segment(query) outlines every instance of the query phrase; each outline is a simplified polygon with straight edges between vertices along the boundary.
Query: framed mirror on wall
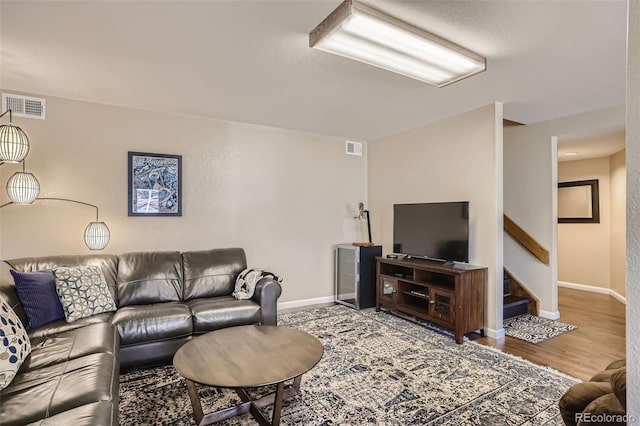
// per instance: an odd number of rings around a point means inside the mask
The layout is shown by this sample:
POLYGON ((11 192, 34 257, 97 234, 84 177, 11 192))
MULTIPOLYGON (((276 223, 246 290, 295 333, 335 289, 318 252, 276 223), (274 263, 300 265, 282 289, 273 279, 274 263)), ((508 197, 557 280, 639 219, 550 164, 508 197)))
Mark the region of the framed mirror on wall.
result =
POLYGON ((599 200, 598 179, 564 182, 558 183, 558 223, 600 223, 599 208, 599 200))

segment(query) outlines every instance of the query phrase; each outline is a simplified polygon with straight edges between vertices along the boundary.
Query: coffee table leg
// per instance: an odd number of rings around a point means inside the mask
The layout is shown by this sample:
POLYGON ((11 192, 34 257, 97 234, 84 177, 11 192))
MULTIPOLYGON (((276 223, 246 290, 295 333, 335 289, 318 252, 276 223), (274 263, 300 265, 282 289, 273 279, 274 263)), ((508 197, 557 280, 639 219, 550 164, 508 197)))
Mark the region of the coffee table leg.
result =
POLYGON ((284 386, 284 382, 277 383, 277 386, 273 410, 272 425, 277 426, 280 424, 281 413, 283 402, 284 386))
POLYGON ((192 406, 195 419, 196 425, 200 425, 201 422, 204 416, 200 400, 197 389, 194 383, 190 379, 186 379, 188 391, 192 406))
POLYGON ((292 386, 296 393, 299 393, 300 391, 301 381, 302 375, 295 377, 293 381, 293 386, 292 386))

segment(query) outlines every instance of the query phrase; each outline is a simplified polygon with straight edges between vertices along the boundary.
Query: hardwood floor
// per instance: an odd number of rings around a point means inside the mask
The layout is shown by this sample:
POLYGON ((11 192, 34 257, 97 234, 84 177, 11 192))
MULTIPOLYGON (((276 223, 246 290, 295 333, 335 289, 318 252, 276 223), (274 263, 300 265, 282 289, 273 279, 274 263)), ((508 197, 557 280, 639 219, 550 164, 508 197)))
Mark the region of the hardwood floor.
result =
POLYGON ((524 358, 540 365, 548 366, 582 380, 587 380, 614 360, 625 358, 625 305, 608 295, 587 292, 559 287, 559 301, 560 321, 577 326, 576 330, 564 334, 540 343, 534 344, 507 336, 504 340, 499 341, 487 337, 477 338, 476 342, 497 348, 504 352, 524 358))

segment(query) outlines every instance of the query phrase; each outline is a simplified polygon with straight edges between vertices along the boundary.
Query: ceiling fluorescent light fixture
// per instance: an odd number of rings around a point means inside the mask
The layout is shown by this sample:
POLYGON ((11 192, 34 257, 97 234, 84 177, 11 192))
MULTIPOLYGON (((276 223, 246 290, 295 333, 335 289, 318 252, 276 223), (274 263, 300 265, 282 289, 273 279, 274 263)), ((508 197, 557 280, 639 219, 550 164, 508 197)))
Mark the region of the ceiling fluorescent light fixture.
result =
POLYGON ((486 58, 405 22, 389 16, 377 10, 352 0, 346 0, 314 29, 309 34, 309 46, 375 66, 440 87, 442 87, 486 70, 486 58))

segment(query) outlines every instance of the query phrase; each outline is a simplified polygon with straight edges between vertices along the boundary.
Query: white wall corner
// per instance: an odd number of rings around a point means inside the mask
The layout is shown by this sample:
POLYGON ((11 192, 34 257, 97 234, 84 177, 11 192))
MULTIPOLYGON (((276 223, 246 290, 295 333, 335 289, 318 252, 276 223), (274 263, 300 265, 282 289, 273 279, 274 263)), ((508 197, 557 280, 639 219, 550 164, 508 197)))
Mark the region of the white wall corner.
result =
POLYGON ((489 328, 485 328, 485 333, 487 337, 490 337, 496 339, 504 339, 505 337, 505 333, 504 328, 496 329, 489 328))
POLYGON ((282 302, 278 302, 277 306, 279 310, 282 309, 287 309, 307 306, 311 305, 329 303, 337 301, 334 295, 332 296, 319 297, 315 298, 305 299, 290 301, 282 302))
POLYGON ((560 319, 560 315, 559 311, 550 311, 540 310, 539 315, 541 317, 553 320, 557 320, 560 319))

